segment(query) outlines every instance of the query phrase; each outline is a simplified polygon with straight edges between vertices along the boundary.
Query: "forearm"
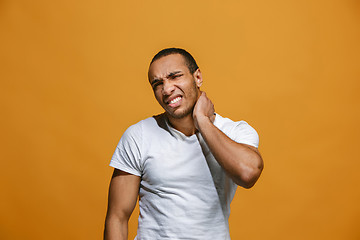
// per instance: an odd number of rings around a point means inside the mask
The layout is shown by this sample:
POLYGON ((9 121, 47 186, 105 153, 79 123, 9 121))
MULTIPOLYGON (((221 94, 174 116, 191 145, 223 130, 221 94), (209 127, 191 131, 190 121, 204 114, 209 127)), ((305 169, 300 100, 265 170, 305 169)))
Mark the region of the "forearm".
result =
POLYGON ((263 166, 262 158, 256 148, 243 144, 238 143, 232 140, 216 127, 207 117, 204 117, 198 120, 198 127, 201 134, 215 158, 233 180, 237 184, 246 188, 252 187, 260 176, 263 166))
POLYGON ((105 225, 104 236, 104 240, 127 240, 128 234, 128 221, 124 221, 116 217, 112 216, 107 216, 106 218, 105 225))

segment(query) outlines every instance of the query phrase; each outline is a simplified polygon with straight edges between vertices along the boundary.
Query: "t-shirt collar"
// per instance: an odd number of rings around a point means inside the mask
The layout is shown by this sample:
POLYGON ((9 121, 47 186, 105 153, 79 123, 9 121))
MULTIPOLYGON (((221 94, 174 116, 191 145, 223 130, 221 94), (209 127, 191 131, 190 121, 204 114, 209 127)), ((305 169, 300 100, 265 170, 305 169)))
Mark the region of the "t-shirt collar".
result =
MULTIPOLYGON (((164 113, 164 120, 167 127, 172 136, 179 140, 188 141, 197 140, 198 138, 197 134, 198 135, 201 135, 198 131, 194 134, 190 136, 187 136, 178 130, 172 127, 168 119, 164 113)), ((216 113, 215 116, 216 114, 214 124, 215 126, 217 121, 218 116, 216 113)))

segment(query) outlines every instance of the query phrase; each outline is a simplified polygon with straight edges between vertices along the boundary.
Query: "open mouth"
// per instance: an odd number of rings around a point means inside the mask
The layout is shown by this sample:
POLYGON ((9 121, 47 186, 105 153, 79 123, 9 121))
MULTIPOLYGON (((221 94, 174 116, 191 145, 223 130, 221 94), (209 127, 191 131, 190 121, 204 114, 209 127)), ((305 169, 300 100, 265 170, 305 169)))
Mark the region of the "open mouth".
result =
POLYGON ((168 102, 167 100, 167 104, 171 107, 178 107, 180 105, 182 98, 181 96, 178 96, 174 98, 169 100, 168 102))

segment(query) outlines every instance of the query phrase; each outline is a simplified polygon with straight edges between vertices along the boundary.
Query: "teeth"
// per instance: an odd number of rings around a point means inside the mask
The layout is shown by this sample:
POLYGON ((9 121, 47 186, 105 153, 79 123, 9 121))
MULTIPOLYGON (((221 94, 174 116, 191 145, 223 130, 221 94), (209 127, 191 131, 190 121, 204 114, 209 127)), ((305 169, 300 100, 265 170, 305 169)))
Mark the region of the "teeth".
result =
POLYGON ((178 97, 174 98, 174 99, 170 101, 170 105, 171 104, 178 102, 181 98, 182 97, 178 97))

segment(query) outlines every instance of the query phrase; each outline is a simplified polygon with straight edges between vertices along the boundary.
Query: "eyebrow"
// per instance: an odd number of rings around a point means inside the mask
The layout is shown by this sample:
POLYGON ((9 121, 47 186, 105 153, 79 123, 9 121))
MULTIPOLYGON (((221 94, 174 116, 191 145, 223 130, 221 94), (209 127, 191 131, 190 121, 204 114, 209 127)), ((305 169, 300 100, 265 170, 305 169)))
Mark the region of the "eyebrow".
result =
POLYGON ((171 77, 179 73, 181 73, 181 71, 174 71, 176 72, 172 72, 167 75, 167 78, 171 77))
POLYGON ((149 84, 153 85, 158 82, 162 80, 158 79, 155 79, 149 84))
MULTIPOLYGON (((170 78, 177 74, 181 73, 181 71, 176 71, 169 73, 166 77, 166 78, 170 78)), ((161 81, 162 80, 155 78, 157 79, 155 79, 151 82, 151 86, 152 85, 157 82, 161 81)))

